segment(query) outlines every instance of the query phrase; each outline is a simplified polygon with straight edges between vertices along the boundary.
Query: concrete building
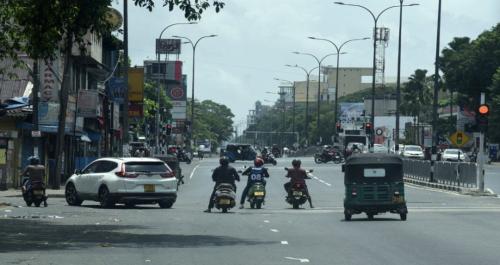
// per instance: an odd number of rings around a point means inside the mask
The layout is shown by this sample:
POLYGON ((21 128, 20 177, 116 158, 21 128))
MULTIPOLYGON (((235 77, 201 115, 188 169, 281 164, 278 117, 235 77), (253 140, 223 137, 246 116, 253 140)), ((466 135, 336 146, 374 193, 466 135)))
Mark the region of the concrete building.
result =
MULTIPOLYGON (((339 97, 351 94, 371 87, 372 79, 372 67, 343 67, 339 69, 339 90, 338 95, 339 97)), ((331 66, 327 66, 323 68, 326 76, 327 87, 331 88, 331 90, 335 91, 336 79, 336 67, 331 66)))

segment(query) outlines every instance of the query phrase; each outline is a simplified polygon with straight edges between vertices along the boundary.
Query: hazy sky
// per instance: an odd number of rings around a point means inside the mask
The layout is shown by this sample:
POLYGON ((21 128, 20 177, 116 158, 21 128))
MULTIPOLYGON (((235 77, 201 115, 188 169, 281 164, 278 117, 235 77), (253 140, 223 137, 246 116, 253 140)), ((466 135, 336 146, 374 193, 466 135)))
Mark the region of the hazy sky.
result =
MULTIPOLYGON (((220 12, 206 11, 198 25, 180 25, 169 28, 164 34, 164 38, 174 35, 186 36, 194 40, 204 35, 217 34, 217 38, 202 39, 196 51, 195 99, 210 99, 227 105, 236 116, 235 124, 245 121, 248 110, 252 109, 256 100, 274 100, 278 97, 264 92, 277 91, 279 83, 274 77, 295 81, 306 79, 302 70, 284 67, 285 64, 298 64, 310 69, 318 65, 313 58, 290 53, 296 51, 312 53, 319 57, 334 52, 334 48, 326 42, 311 40, 307 36, 328 38, 338 44, 352 38, 372 37, 373 20, 368 12, 360 8, 335 5, 333 0, 226 0, 226 7, 220 12)), ((419 6, 407 7, 403 11, 402 56, 402 75, 408 76, 418 68, 428 69, 432 74, 435 54, 438 0, 405 0, 405 4, 419 3, 419 6)), ((500 22, 500 0, 442 0, 441 50, 456 36, 467 36, 473 38, 500 22)), ((154 41, 166 25, 186 21, 180 11, 171 13, 156 0, 158 4, 153 13, 129 4, 129 54, 133 65, 142 65, 142 60, 155 58, 154 41)), ((379 20, 379 25, 390 28, 390 38, 386 53, 386 77, 396 76, 399 9, 395 8, 384 13, 379 20)), ((347 44, 342 50, 348 53, 341 56, 340 66, 371 67, 373 50, 371 39, 347 44)), ((399 0, 355 0, 343 2, 364 5, 376 13, 391 5, 399 5, 399 0)), ((188 74, 188 95, 191 95, 191 80, 192 54, 190 46, 184 45, 180 59, 184 61, 184 73, 188 74)), ((335 65, 335 55, 325 60, 325 65, 335 65)), ((121 11, 123 0, 118 0, 113 4, 121 11)))

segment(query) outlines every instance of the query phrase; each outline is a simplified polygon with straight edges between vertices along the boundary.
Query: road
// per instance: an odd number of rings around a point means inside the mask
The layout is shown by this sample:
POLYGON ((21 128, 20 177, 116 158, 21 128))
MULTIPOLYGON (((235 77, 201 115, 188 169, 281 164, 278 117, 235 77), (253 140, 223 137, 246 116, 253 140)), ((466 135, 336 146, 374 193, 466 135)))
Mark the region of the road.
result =
MULTIPOLYGON (((51 198, 49 208, 6 207, 0 209, 0 264, 118 264, 122 265, 155 264, 198 264, 202 265, 249 264, 371 264, 452 264, 475 265, 500 263, 500 199, 495 197, 471 197, 410 186, 406 187, 409 212, 407 221, 400 221, 398 215, 390 214, 376 216, 374 221, 368 221, 365 215, 355 215, 350 223, 343 220, 343 178, 339 165, 327 164, 317 165, 309 158, 303 158, 303 168, 313 168, 315 178, 307 182, 316 208, 293 210, 284 200, 284 165, 289 166, 291 159, 278 159, 278 166, 269 168, 271 176, 267 186, 268 196, 264 210, 232 209, 229 214, 201 212, 207 207, 211 187, 211 170, 217 163, 217 159, 204 159, 185 170, 187 183, 180 188, 178 201, 172 209, 161 209, 156 206, 147 206, 130 209, 120 206, 110 209, 100 209, 95 202, 84 202, 83 207, 69 207, 62 198, 51 198)), ((21 197, 8 197, 12 205, 23 205, 21 197)), ((238 197, 246 182, 242 181, 238 185, 238 197)), ((234 166, 241 167, 246 163, 238 162, 234 166)))

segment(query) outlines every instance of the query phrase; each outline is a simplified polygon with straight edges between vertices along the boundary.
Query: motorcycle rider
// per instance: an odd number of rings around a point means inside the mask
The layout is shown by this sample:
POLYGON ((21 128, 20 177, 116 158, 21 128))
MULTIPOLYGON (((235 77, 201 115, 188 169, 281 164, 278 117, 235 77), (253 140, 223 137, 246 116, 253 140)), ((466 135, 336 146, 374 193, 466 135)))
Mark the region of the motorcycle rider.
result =
POLYGON ((235 181, 240 181, 240 178, 237 172, 233 167, 229 165, 229 159, 226 157, 221 157, 219 161, 220 164, 221 165, 214 170, 212 175, 212 179, 215 183, 212 193, 210 197, 208 208, 204 212, 210 213, 212 208, 214 207, 214 199, 216 191, 218 185, 224 183, 231 184, 236 192, 236 188, 235 181))
POLYGON ((284 184, 285 191, 289 194, 291 189, 292 185, 299 184, 303 184, 305 189, 305 192, 308 198, 308 201, 310 205, 310 208, 314 208, 312 204, 312 200, 307 187, 306 182, 305 180, 310 178, 307 175, 306 171, 300 167, 301 165, 301 160, 295 159, 292 162, 293 169, 287 169, 287 173, 286 178, 290 178, 290 182, 288 182, 284 184))
POLYGON ((242 174, 243 175, 248 175, 247 183, 242 193, 240 201, 240 209, 244 209, 244 203, 249 189, 257 182, 261 182, 265 187, 266 183, 265 178, 269 178, 269 174, 266 168, 263 167, 264 163, 264 161, 260 158, 256 158, 254 161, 254 167, 250 167, 245 170, 242 174))
MULTIPOLYGON (((43 183, 45 174, 45 166, 41 164, 40 163, 40 159, 36 156, 32 156, 28 158, 29 165, 25 168, 21 174, 22 177, 23 175, 22 185, 23 193, 26 192, 30 191, 32 187, 32 183, 35 181, 39 181, 43 183)), ((46 198, 44 201, 44 206, 46 207, 47 205, 46 198)))

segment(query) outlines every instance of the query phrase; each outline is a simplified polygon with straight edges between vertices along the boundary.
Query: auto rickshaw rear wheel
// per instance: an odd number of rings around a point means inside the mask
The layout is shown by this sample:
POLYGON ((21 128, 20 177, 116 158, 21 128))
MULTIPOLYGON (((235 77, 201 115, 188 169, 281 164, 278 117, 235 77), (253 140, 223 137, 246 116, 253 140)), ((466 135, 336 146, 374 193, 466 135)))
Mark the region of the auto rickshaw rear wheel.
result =
POLYGON ((345 219, 347 221, 351 221, 351 219, 352 215, 348 213, 344 213, 345 219))
POLYGON ((406 221, 407 219, 407 214, 406 213, 402 213, 400 214, 400 218, 402 221, 406 221))

